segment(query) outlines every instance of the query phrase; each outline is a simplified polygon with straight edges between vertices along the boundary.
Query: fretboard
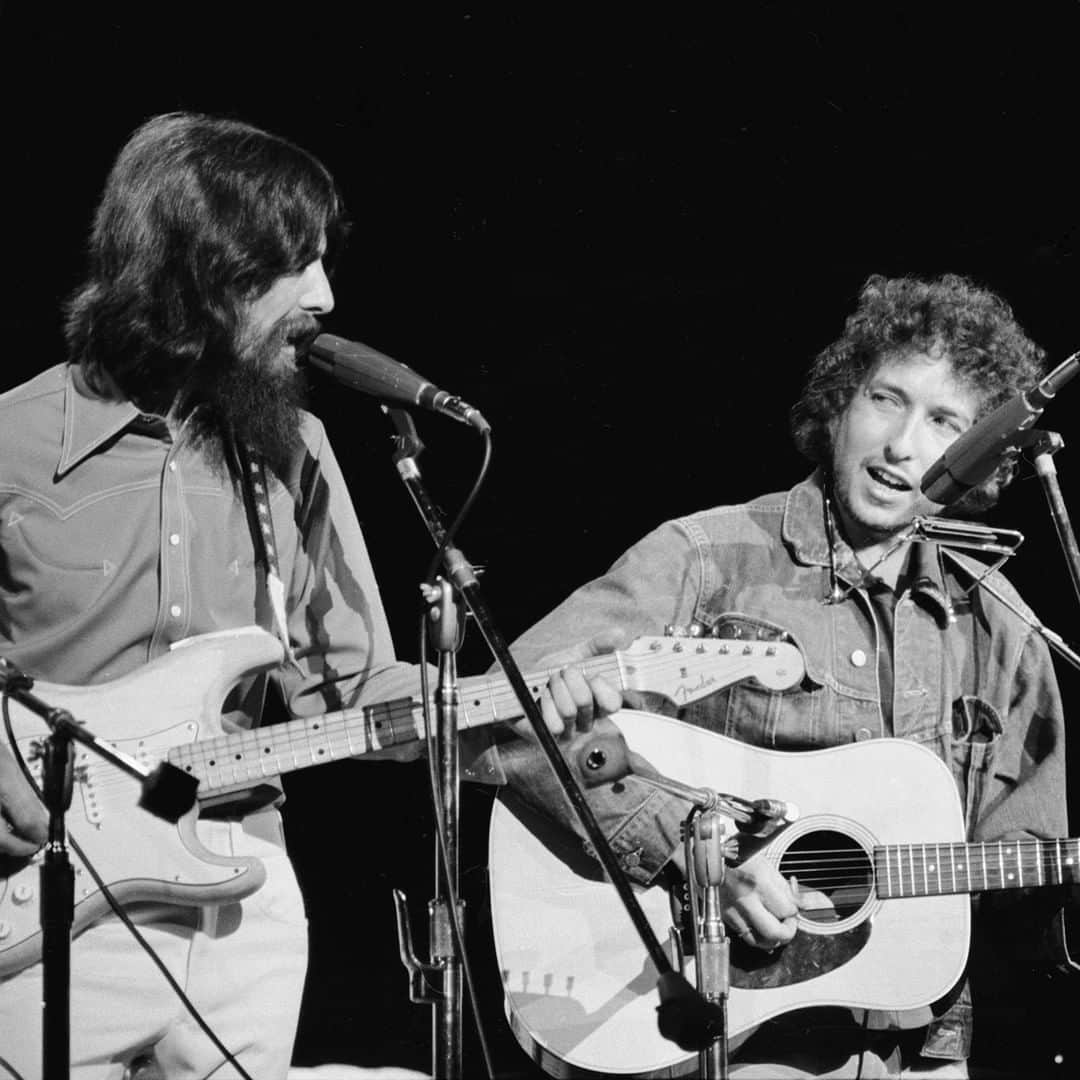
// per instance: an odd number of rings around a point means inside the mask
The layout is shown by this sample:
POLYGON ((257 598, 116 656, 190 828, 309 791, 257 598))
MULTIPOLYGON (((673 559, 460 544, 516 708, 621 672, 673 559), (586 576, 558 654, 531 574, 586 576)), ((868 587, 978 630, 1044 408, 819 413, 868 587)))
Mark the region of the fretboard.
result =
POLYGON ((998 842, 891 845, 874 848, 876 891, 882 899, 904 897, 961 893, 1075 883, 1080 880, 1078 869, 1078 839, 1024 839, 998 842))
MULTIPOLYGON (((199 779, 201 796, 220 789, 252 784, 289 772, 422 740, 426 735, 419 701, 403 699, 291 721, 171 747, 167 761, 199 779)), ((505 678, 475 677, 458 680, 461 703, 458 721, 461 730, 522 718, 523 710, 505 678)), ((593 658, 583 664, 591 675, 602 674, 610 683, 625 690, 619 652, 593 658)), ((525 676, 532 697, 538 698, 552 671, 544 671, 525 676)))

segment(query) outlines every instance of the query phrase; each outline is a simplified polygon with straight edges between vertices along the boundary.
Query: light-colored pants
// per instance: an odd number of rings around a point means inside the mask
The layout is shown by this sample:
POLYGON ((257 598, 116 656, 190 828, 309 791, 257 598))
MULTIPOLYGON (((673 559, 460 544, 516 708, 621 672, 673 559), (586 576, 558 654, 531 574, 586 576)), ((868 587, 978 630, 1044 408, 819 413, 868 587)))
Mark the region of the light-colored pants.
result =
MULTIPOLYGON (((142 933, 212 1029, 255 1080, 284 1080, 288 1072, 297 1026, 307 960, 307 921, 297 880, 284 848, 280 816, 272 808, 247 817, 244 822, 200 821, 199 838, 209 849, 225 854, 258 856, 266 866, 267 882, 245 901, 216 907, 188 908, 155 904, 133 906, 132 913, 142 933)), ((110 915, 74 938, 71 955, 71 1075, 74 1080, 120 1080, 131 1059, 151 1053, 169 1080, 224 1080, 238 1075, 192 1018, 163 976, 123 924, 110 915)), ((40 1080, 42 1069, 42 967, 38 964, 0 983, 0 1080, 40 1080)))

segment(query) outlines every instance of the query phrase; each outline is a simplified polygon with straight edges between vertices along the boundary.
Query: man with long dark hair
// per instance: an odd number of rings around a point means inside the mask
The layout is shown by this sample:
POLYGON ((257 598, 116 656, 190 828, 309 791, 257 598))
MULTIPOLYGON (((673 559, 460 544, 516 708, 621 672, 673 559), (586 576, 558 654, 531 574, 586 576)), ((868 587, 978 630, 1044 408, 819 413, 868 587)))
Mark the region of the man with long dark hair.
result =
MULTIPOLYGON (((416 695, 416 669, 398 662, 360 527, 322 425, 299 405, 295 361, 335 303, 326 270, 346 231, 342 204, 330 174, 314 157, 286 140, 234 120, 180 113, 153 117, 135 132, 115 161, 95 217, 87 278, 66 309, 69 358, 0 397, 0 654, 31 676, 72 687, 111 682, 163 657, 182 639, 257 623, 278 637, 287 663, 239 680, 224 705, 223 730, 238 733, 258 726, 268 680, 276 684, 294 717, 311 717, 348 706, 416 695)), ((259 1080, 284 1076, 290 1060, 306 966, 307 928, 303 902, 283 844, 277 783, 271 780, 202 816, 197 836, 212 853, 258 858, 267 880, 250 899, 179 907, 163 881, 160 900, 132 905, 129 916, 219 1038, 259 1080)), ((133 1061, 148 1061, 169 1078, 236 1075, 122 923, 110 914, 76 930, 72 958, 71 1037, 73 1076, 118 1078, 133 1061)), ((0 1074, 24 1078, 40 1075, 42 964, 32 962, 0 983, 0 1074)), ((7 873, 35 854, 45 838, 45 812, 11 753, 0 747, 0 853, 7 873)), ((145 727, 156 731, 154 707, 172 688, 162 684, 145 704, 145 727)), ((132 795, 122 813, 140 816, 132 795)))
MULTIPOLYGON (((514 644, 522 665, 567 663, 615 641, 678 626, 724 638, 789 640, 805 660, 805 678, 784 692, 742 682, 677 710, 681 720, 771 751, 806 751, 886 738, 914 739, 952 769, 969 840, 1067 836, 1062 702, 1046 643, 1017 612, 1025 606, 999 572, 987 580, 999 597, 976 584, 987 567, 966 555, 946 556, 937 542, 912 542, 912 519, 943 511, 920 492, 920 479, 951 443, 999 404, 1038 381, 1044 360, 1001 298, 961 276, 869 278, 840 338, 817 356, 792 417, 796 443, 818 469, 794 488, 739 505, 717 507, 665 523, 624 553, 606 574, 579 589, 514 644)), ((764 1024, 736 1050, 733 1076, 963 1076, 972 1038, 970 997, 959 985, 938 1007, 884 1014, 854 1009, 797 1009, 764 1024)), ((632 776, 591 789, 589 797, 630 877, 642 884, 662 882, 673 866, 683 869, 679 831, 690 805, 632 776)), ((722 887, 723 918, 736 943, 762 957, 791 943, 812 908, 835 903, 809 881, 790 880, 766 857, 729 868, 722 887)), ((1047 939, 1062 898, 1044 893, 1025 911, 983 899, 982 930, 1033 966, 1036 941, 1047 939)), ((545 771, 521 748, 504 762, 518 797, 565 822, 567 812, 545 771)), ((1013 475, 1010 460, 954 508, 957 513, 990 505, 1013 475)), ((628 694, 626 704, 670 712, 670 703, 628 694)), ((587 712, 589 691, 570 671, 566 683, 587 712)), ((812 959, 794 982, 820 974, 812 959)), ((822 791, 817 810, 830 812, 830 792, 822 791)), ((983 1038, 993 1037, 993 1020, 982 1027, 983 1038)), ((785 792, 743 791, 748 798, 785 792)))

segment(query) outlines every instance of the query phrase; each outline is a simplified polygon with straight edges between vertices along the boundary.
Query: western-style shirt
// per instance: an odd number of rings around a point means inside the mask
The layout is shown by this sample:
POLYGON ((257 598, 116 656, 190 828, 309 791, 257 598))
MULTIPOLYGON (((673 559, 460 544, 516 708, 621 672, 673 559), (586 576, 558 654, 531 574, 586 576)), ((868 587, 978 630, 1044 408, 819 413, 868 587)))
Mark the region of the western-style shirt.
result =
MULTIPOLYGON (((255 545, 240 491, 180 430, 176 439, 162 418, 141 414, 132 402, 106 400, 88 391, 76 367, 56 365, 0 397, 0 652, 29 675, 70 686, 106 682, 167 653, 176 642, 199 634, 258 624, 271 629, 263 578, 256 565, 255 545)), ((251 728, 259 722, 267 676, 278 683, 291 713, 308 717, 342 707, 417 695, 417 669, 397 661, 367 548, 339 466, 319 420, 303 412, 300 449, 284 482, 266 472, 280 575, 285 587, 288 635, 298 663, 241 681, 227 702, 225 729, 251 728)))

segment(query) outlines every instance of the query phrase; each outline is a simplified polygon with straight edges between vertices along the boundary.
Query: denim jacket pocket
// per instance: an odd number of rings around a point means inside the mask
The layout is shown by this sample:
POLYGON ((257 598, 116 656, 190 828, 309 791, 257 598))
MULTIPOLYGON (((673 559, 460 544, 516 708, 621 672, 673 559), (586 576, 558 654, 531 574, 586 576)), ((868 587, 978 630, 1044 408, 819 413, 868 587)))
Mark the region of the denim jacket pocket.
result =
POLYGON ((1003 731, 1002 721, 996 709, 986 701, 974 695, 965 695, 952 702, 952 761, 964 812, 965 824, 970 834, 992 769, 1000 774, 1002 769, 1008 767, 1006 762, 997 760, 1003 731))
POLYGON ((684 720, 754 745, 796 749, 809 740, 815 743, 819 737, 819 729, 826 717, 824 686, 804 645, 783 625, 754 615, 737 612, 724 612, 707 627, 713 636, 723 639, 766 641, 789 641, 798 647, 806 668, 801 682, 785 690, 770 690, 751 680, 739 683, 686 707, 681 714, 684 720))

